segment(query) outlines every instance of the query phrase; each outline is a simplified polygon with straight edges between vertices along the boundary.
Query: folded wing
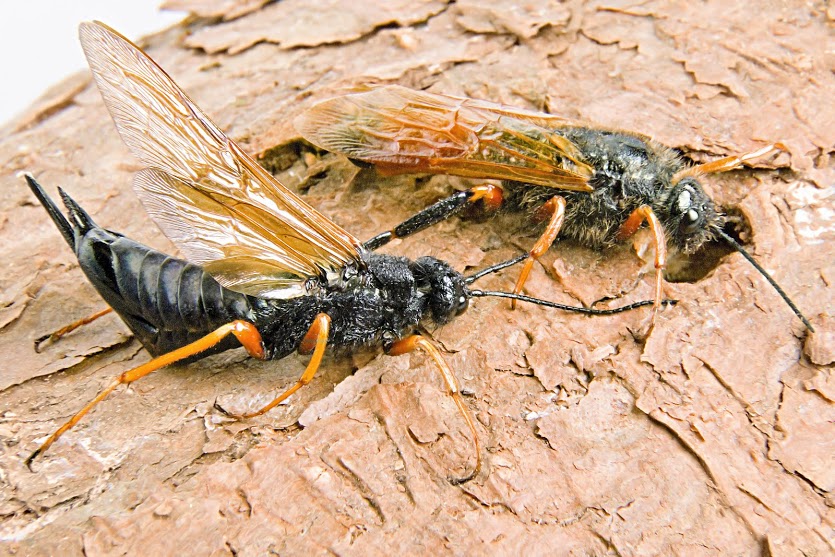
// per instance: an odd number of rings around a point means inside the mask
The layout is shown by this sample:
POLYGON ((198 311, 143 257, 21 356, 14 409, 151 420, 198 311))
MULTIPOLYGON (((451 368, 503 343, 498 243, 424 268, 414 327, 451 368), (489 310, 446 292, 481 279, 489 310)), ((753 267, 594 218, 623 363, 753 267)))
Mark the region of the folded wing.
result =
POLYGON ((413 172, 444 173, 472 177, 510 180, 576 191, 592 191, 588 182, 594 169, 585 162, 581 150, 559 132, 559 128, 582 125, 555 116, 517 109, 485 101, 434 94, 396 86, 387 86, 325 100, 313 106, 295 121, 296 128, 307 140, 322 148, 374 164, 384 173, 393 174, 413 172))
POLYGON ((275 179, 221 131, 186 95, 160 67, 128 39, 100 22, 81 24, 79 31, 82 46, 103 97, 122 139, 147 168, 137 175, 134 186, 148 213, 190 261, 203 266, 223 285, 238 291, 263 297, 286 298, 304 294, 310 278, 329 280, 339 275, 343 267, 360 262, 362 247, 358 240, 312 208, 275 179))

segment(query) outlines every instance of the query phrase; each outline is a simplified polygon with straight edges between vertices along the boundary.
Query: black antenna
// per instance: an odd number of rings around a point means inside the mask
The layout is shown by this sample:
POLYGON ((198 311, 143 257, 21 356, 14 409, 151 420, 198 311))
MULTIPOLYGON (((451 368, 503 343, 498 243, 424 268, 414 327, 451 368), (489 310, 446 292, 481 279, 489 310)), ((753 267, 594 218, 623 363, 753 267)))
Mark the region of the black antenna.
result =
POLYGON ((716 229, 717 234, 721 237, 732 247, 753 265, 759 272, 773 287, 781 297, 789 306, 795 314, 811 332, 816 332, 811 324, 800 311, 784 291, 757 261, 733 238, 720 229, 716 229))
MULTIPOLYGON (((469 295, 473 297, 498 297, 518 300, 556 309, 590 315, 610 315, 632 310, 656 303, 651 300, 647 300, 612 309, 598 309, 567 305, 519 294, 500 291, 469 290, 469 295)), ((511 259, 493 265, 464 278, 466 284, 471 284, 486 275, 494 273, 523 261, 529 257, 529 253, 524 253, 511 259)), ((663 300, 662 304, 675 305, 678 300, 663 300)))
MULTIPOLYGON (((654 300, 647 300, 612 309, 597 309, 566 305, 519 294, 515 294, 501 291, 492 291, 472 290, 468 293, 473 297, 498 297, 518 300, 556 309, 590 315, 610 315, 628 311, 642 307, 655 304, 654 300)), ((662 303, 668 305, 676 305, 679 300, 663 300, 662 303)))
POLYGON ((516 264, 528 258, 530 254, 524 253, 516 257, 500 263, 493 265, 464 278, 466 284, 471 284, 484 276, 501 270, 516 264))

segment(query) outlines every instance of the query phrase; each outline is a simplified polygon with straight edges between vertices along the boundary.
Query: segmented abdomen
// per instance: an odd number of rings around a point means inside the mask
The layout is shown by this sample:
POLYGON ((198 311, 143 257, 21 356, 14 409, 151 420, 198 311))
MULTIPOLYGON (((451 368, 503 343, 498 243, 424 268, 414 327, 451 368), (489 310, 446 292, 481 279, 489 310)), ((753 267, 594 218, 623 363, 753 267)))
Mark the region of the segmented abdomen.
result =
MULTIPOLYGON (((252 308, 248 296, 224 288, 200 267, 162 253, 124 237, 100 228, 93 228, 76 240, 76 253, 81 267, 91 282, 109 305, 115 310, 151 354, 157 356, 193 342, 229 322, 238 319, 253 321, 252 308)), ((200 357, 238 346, 237 340, 230 336, 211 350, 201 353, 200 357)))

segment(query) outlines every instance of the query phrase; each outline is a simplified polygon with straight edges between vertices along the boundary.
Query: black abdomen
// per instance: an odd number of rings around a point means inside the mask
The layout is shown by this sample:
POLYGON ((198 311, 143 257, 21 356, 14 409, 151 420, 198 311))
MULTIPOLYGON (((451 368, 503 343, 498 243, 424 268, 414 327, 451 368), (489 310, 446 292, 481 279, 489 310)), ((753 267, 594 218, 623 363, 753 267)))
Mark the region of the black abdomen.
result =
MULTIPOLYGON (((147 350, 155 357, 195 341, 234 319, 254 320, 249 297, 225 288, 199 267, 182 260, 171 257, 117 234, 95 227, 78 236, 75 242, 76 252, 81 268, 105 300, 120 316, 147 350)), ((214 348, 198 355, 202 357, 240 345, 236 339, 230 336, 214 348)))

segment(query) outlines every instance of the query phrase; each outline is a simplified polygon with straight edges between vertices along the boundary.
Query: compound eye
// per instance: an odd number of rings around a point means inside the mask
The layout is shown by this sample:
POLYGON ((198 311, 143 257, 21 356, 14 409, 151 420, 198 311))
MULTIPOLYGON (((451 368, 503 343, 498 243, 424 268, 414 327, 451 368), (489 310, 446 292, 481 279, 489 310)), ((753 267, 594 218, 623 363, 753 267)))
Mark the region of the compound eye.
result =
POLYGON ((680 229, 683 233, 691 234, 699 230, 700 224, 700 214, 696 209, 690 208, 682 215, 682 219, 680 225, 680 229))
POLYGON ((469 302, 469 298, 465 295, 461 294, 458 299, 456 310, 456 316, 460 315, 465 312, 468 308, 469 302))

